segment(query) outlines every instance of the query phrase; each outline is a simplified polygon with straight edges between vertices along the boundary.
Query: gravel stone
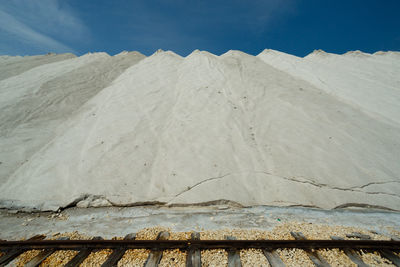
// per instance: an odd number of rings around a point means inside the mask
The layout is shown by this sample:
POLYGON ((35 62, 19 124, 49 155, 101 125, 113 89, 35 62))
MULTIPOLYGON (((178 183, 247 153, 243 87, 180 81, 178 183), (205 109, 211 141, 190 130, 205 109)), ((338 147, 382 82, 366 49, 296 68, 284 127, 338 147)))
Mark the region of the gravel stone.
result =
POLYGON ((104 249, 106 250, 102 250, 94 252, 93 252, 82 262, 80 266, 83 267, 90 267, 101 266, 107 259, 110 254, 111 256, 112 250, 110 249, 104 249))
POLYGON ((43 261, 39 266, 42 267, 53 267, 62 266, 69 262, 77 253, 78 255, 78 251, 70 250, 64 250, 62 251, 57 251, 52 254, 43 261))
POLYGON ((307 255, 303 250, 295 249, 278 249, 277 252, 281 258, 284 263, 289 267, 291 266, 295 267, 299 266, 308 267, 313 267, 314 265, 307 255))
POLYGON ((359 252, 357 252, 365 263, 371 266, 385 266, 383 267, 390 266, 395 266, 395 265, 391 263, 392 262, 386 259, 387 258, 382 258, 377 252, 371 253, 366 253, 363 251, 359 252))
POLYGON ((126 251, 124 255, 118 263, 118 267, 129 266, 143 266, 147 259, 149 254, 150 250, 142 249, 131 249, 126 251))
POLYGON ((160 267, 173 266, 178 266, 185 267, 186 265, 186 257, 187 253, 185 252, 180 251, 179 249, 174 249, 176 250, 167 250, 163 252, 163 256, 161 260, 159 265, 160 267))
POLYGON ((220 249, 217 249, 213 250, 203 250, 201 251, 201 255, 202 267, 206 267, 223 266, 227 266, 228 264, 228 253, 224 250, 220 249))
POLYGON ((243 267, 269 267, 270 265, 268 262, 261 249, 250 249, 246 250, 241 250, 240 252, 240 256, 241 262, 243 267))
POLYGON ((18 267, 22 267, 28 262, 39 254, 42 250, 31 250, 23 253, 17 258, 16 265, 18 267))

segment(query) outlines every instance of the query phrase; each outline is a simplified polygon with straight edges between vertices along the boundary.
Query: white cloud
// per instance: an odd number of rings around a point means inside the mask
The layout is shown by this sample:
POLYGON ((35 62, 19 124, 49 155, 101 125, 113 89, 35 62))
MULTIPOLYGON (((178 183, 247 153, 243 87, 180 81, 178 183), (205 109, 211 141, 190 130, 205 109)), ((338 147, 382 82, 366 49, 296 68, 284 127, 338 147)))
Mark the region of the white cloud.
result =
MULTIPOLYGON (((28 26, 19 21, 12 16, 0 10, 0 29, 6 32, 10 33, 9 38, 13 39, 17 42, 30 43, 34 47, 43 46, 43 49, 48 49, 56 51, 73 51, 73 49, 57 41, 52 38, 42 34, 34 30, 28 26)), ((14 44, 18 46, 18 43, 14 44)))
POLYGON ((21 54, 55 52, 77 52, 66 43, 88 36, 88 31, 84 25, 68 6, 60 4, 59 0, 42 0, 38 1, 18 0, 11 0, 6 2, 4 1, 0 3, 0 39, 4 40, 0 47, 0 51, 4 54, 6 48, 13 44, 13 49, 9 53, 21 54))

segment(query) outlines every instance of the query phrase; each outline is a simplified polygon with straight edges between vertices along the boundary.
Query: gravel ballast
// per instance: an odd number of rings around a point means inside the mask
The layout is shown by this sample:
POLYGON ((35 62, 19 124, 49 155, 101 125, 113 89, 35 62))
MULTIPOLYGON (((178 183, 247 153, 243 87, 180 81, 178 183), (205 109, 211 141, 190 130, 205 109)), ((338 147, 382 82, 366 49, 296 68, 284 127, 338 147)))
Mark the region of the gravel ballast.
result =
MULTIPOLYGON (((228 236, 232 236, 238 239, 254 240, 271 239, 294 239, 289 232, 302 232, 307 239, 328 239, 332 236, 336 236, 348 239, 356 239, 346 237, 347 234, 356 233, 368 235, 374 240, 390 240, 389 236, 382 235, 367 229, 355 227, 349 227, 297 222, 283 222, 271 230, 251 229, 232 229, 204 230, 200 231, 200 239, 206 239, 223 240, 228 236)), ((295 249, 278 249, 277 252, 287 266, 314 266, 311 261, 303 250, 295 249)), ((175 232, 166 227, 154 227, 150 228, 145 228, 137 232, 136 238, 142 240, 155 240, 159 232, 167 230, 170 234, 170 240, 185 240, 190 239, 191 232, 175 232)), ((228 261, 227 252, 224 250, 204 250, 201 252, 202 262, 202 266, 227 266, 228 261)), ((243 266, 269 266, 267 261, 261 250, 254 249, 240 250, 240 257, 243 266)), ((322 249, 318 251, 331 266, 356 266, 343 252, 338 249, 328 250, 322 249)), ((137 250, 128 250, 117 265, 119 266, 143 266, 149 254, 149 250, 139 249, 137 250)), ((185 266, 186 257, 186 253, 177 249, 164 251, 160 266, 185 266)), ((76 255, 76 251, 58 251, 47 258, 40 266, 62 266, 76 255)), ((91 252, 91 254, 80 266, 100 266, 113 251, 109 249, 91 252)), ((390 261, 381 257, 376 253, 357 252, 366 264, 373 266, 393 266, 390 261)), ((48 239, 54 239, 67 236, 71 239, 83 239, 92 238, 87 235, 76 232, 69 233, 57 234, 48 239)), ((24 252, 17 260, 17 266, 21 266, 37 255, 39 251, 24 252)), ((122 239, 122 237, 115 237, 112 239, 122 239)))

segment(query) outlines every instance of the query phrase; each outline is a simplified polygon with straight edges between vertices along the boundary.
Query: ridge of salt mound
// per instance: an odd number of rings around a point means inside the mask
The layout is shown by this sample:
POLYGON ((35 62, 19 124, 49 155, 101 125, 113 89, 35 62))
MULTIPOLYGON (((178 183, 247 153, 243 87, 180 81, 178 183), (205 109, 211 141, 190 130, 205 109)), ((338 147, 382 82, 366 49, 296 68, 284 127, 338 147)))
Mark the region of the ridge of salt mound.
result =
POLYGON ((291 60, 298 61, 303 59, 300 57, 279 51, 270 49, 265 49, 265 50, 258 54, 256 57, 261 58, 268 59, 266 58, 271 59, 279 58, 281 59, 288 60, 293 61, 291 60))
POLYGON ((115 57, 119 57, 129 55, 134 55, 141 56, 145 57, 146 56, 141 53, 137 51, 127 51, 125 50, 113 56, 115 57))
POLYGON ((94 57, 102 58, 103 57, 111 57, 108 53, 104 52, 89 52, 85 54, 79 57, 79 58, 94 57))
POLYGON ((263 54, 270 54, 281 55, 285 55, 289 56, 298 57, 284 52, 272 49, 264 49, 263 51, 258 54, 258 55, 263 54))
POLYGON ((170 50, 166 50, 168 51, 164 51, 164 54, 175 57, 184 58, 182 56, 170 50))
POLYGON ((287 56, 299 58, 297 56, 293 55, 287 53, 272 49, 264 49, 264 50, 257 55, 257 56, 260 55, 264 54, 265 55, 282 55, 287 56))
POLYGON ((154 53, 148 57, 138 52, 139 53, 135 56, 144 57, 141 61, 126 69, 119 77, 115 79, 113 83, 119 83, 125 80, 131 80, 131 76, 137 72, 142 70, 140 69, 142 65, 152 64, 150 63, 156 64, 159 62, 169 62, 172 60, 171 59, 176 62, 181 62, 184 58, 181 56, 177 54, 172 51, 161 51, 158 53, 154 53))
POLYGON ((202 54, 202 52, 198 49, 193 50, 190 54, 188 54, 185 58, 185 59, 189 59, 194 57, 201 56, 202 54))
POLYGON ((349 51, 343 54, 343 56, 348 56, 363 57, 367 57, 372 55, 373 54, 363 52, 359 50, 354 50, 356 51, 349 51))
POLYGON ((400 51, 378 51, 374 53, 371 55, 382 56, 387 56, 391 57, 389 56, 400 58, 400 51))
POLYGON ((56 56, 60 55, 69 56, 78 57, 74 54, 69 52, 67 53, 61 53, 49 52, 49 53, 37 55, 33 55, 17 56, 10 56, 13 57, 30 58, 43 57, 56 56))
POLYGON ((241 51, 239 50, 228 50, 228 51, 224 53, 219 57, 234 56, 241 56, 239 55, 248 56, 253 56, 249 54, 241 51))
POLYGON ((378 53, 382 56, 389 55, 382 58, 375 56, 364 57, 336 55, 317 50, 305 57, 305 60, 295 61, 291 60, 288 62, 284 59, 280 57, 274 58, 262 53, 258 56, 267 63, 296 77, 307 81, 326 92, 336 97, 345 103, 351 105, 356 106, 374 118, 378 116, 382 120, 388 120, 388 123, 400 122, 400 117, 393 115, 398 113, 400 109, 398 103, 394 94, 397 87, 396 82, 399 76, 398 72, 399 58, 394 54, 378 53), (379 87, 380 94, 376 93, 379 87))
POLYGON ((217 58, 218 58, 218 55, 216 55, 210 52, 206 51, 201 51, 202 54, 210 57, 217 58))
POLYGON ((184 60, 183 64, 185 65, 189 65, 194 66, 192 65, 205 66, 209 66, 209 67, 218 65, 219 64, 218 60, 218 56, 213 54, 206 51, 194 50, 194 51, 184 58, 184 60))
POLYGON ((125 55, 129 53, 129 51, 125 50, 124 50, 119 53, 113 56, 116 56, 125 55))
MULTIPOLYGON (((264 63, 269 65, 280 70, 285 71, 291 74, 291 69, 292 69, 298 64, 299 64, 305 60, 303 58, 292 55, 278 51, 272 50, 265 52, 264 53, 265 49, 264 51, 257 55, 256 57, 263 61, 264 63)), ((304 70, 300 70, 300 71, 304 73, 304 70)))
POLYGON ((329 53, 321 49, 317 49, 315 50, 309 54, 304 57, 304 58, 308 59, 313 58, 325 58, 331 56, 337 56, 337 54, 331 53, 329 53))
POLYGON ((163 53, 166 52, 162 49, 157 49, 152 55, 163 53))
POLYGON ((207 51, 202 51, 198 49, 194 49, 196 50, 193 50, 190 54, 185 57, 188 58, 189 58, 197 56, 203 56, 214 57, 218 57, 218 56, 214 54, 207 51))
POLYGON ((156 58, 160 56, 169 56, 183 58, 183 57, 170 50, 165 51, 161 49, 158 49, 158 50, 148 57, 146 58, 156 58))

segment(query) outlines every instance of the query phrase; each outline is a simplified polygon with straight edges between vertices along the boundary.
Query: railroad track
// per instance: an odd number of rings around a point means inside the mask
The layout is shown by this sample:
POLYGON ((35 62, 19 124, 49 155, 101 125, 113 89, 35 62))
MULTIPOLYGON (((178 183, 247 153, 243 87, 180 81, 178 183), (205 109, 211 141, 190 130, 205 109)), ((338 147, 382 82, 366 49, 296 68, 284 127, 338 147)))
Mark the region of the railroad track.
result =
POLYGON ((16 259, 21 254, 30 250, 42 250, 39 254, 29 261, 25 266, 38 266, 49 256, 59 250, 73 250, 80 251, 64 266, 79 266, 92 252, 104 249, 112 249, 112 252, 101 266, 117 266, 118 262, 128 249, 148 249, 150 252, 144 266, 158 266, 162 258, 164 250, 177 249, 187 252, 186 266, 201 266, 201 250, 223 249, 227 251, 228 257, 228 266, 241 266, 240 255, 239 251, 245 249, 261 249, 269 264, 273 267, 286 266, 275 249, 290 249, 294 248, 304 250, 315 266, 329 266, 328 262, 318 253, 318 249, 341 249, 357 266, 368 266, 361 258, 357 251, 377 252, 396 266, 400 266, 400 258, 395 253, 400 252, 400 240, 393 238, 389 241, 377 240, 370 240, 368 236, 355 233, 347 236, 359 238, 358 240, 345 240, 336 236, 329 240, 307 240, 301 232, 290 232, 296 240, 237 240, 233 237, 227 236, 225 240, 200 240, 200 233, 193 233, 190 240, 169 240, 169 232, 160 232, 155 240, 135 240, 135 234, 129 234, 122 240, 104 240, 100 237, 96 237, 90 240, 71 240, 63 238, 56 240, 45 240, 43 235, 35 236, 25 241, 0 241, 0 250, 4 254, 0 258, 0 266, 5 266, 16 259))

